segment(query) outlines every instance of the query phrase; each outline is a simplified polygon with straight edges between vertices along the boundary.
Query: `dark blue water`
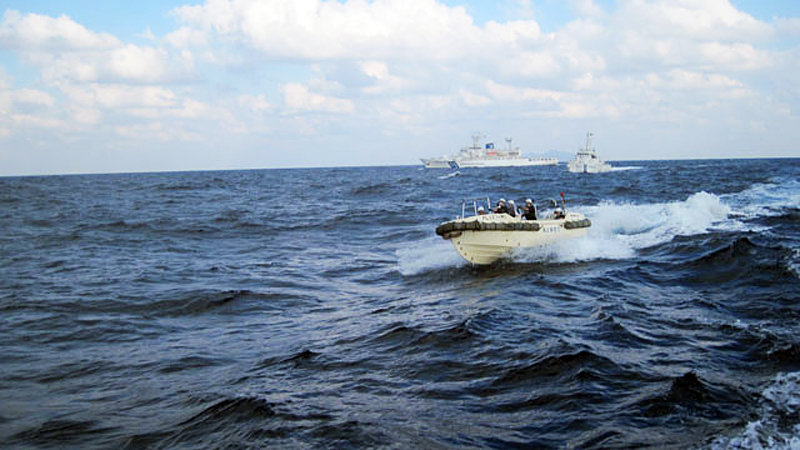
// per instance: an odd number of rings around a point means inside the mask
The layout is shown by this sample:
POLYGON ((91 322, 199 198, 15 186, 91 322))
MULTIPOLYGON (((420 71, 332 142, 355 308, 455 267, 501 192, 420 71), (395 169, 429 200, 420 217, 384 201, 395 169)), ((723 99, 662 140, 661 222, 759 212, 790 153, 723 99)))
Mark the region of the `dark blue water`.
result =
POLYGON ((4 446, 30 448, 409 447, 694 447, 797 448, 800 440, 800 160, 756 160, 637 162, 626 170, 594 175, 570 174, 562 167, 461 170, 461 177, 415 167, 353 168, 0 178, 0 441, 4 446), (489 267, 469 267, 433 229, 459 213, 462 197, 547 198, 565 190, 569 208, 585 213, 594 223, 588 237, 550 247, 523 251, 489 267))

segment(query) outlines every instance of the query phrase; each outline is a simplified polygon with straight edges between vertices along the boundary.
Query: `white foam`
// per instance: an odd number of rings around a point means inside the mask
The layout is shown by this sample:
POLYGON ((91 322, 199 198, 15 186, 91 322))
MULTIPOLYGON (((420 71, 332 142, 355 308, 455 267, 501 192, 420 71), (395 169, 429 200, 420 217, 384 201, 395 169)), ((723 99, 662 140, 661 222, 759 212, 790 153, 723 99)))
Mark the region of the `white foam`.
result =
POLYGON ((704 192, 699 192, 691 196, 685 201, 639 205, 630 203, 605 202, 595 207, 580 208, 591 219, 592 225, 585 237, 561 242, 546 247, 523 249, 515 253, 514 259, 521 262, 571 262, 601 259, 625 259, 634 257, 637 250, 670 241, 676 236, 702 234, 726 221, 730 210, 716 195, 704 192))
POLYGON ((781 214, 781 209, 787 206, 800 206, 800 180, 777 178, 768 183, 758 183, 743 191, 738 193, 722 195, 722 199, 733 207, 734 211, 749 218, 760 216, 773 216, 781 214))
POLYGON ((644 168, 640 166, 614 166, 610 171, 614 172, 619 171, 638 170, 644 168))
POLYGON ((796 277, 800 278, 800 248, 793 248, 792 251, 792 255, 791 259, 788 263, 788 268, 796 277))
POLYGON ((401 248, 396 251, 396 255, 398 259, 398 271, 405 276, 409 276, 414 275, 428 271, 452 267, 458 267, 467 264, 458 254, 450 242, 437 237, 436 239, 428 239, 410 244, 409 246, 401 248))
POLYGON ((762 393, 761 415, 758 420, 748 423, 740 435, 729 437, 719 437, 710 445, 714 449, 740 448, 755 449, 800 449, 800 372, 780 373, 762 393), (796 423, 790 424, 792 428, 787 430, 786 418, 795 418, 796 423))
MULTIPOLYGON (((625 259, 635 257, 637 250, 669 242, 677 236, 686 236, 702 234, 714 229, 734 231, 743 229, 745 225, 735 217, 751 217, 757 215, 775 215, 783 206, 800 204, 800 181, 791 179, 775 179, 772 183, 757 184, 742 192, 718 196, 704 191, 693 194, 683 201, 643 204, 612 202, 604 202, 596 206, 577 208, 593 221, 586 237, 537 248, 520 249, 512 255, 513 260, 521 262, 549 262, 566 263, 602 259, 625 259)), ((449 242, 439 239, 419 241, 397 251, 399 271, 404 275, 411 275, 430 270, 459 266, 465 264, 449 242)), ((798 261, 800 254, 796 251, 788 268, 798 275, 798 261)))

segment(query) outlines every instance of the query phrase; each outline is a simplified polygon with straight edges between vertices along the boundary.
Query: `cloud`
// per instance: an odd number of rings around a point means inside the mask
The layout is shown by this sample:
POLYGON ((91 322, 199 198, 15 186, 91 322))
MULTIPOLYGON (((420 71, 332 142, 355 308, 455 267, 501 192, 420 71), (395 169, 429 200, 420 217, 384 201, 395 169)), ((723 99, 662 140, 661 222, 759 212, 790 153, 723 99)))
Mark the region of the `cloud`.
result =
POLYGON ((0 46, 5 48, 68 51, 77 51, 109 49, 120 45, 120 41, 110 34, 92 32, 65 15, 55 18, 37 14, 25 14, 12 10, 5 10, 0 28, 0 46))
MULTIPOLYGON (((795 75, 800 69, 800 18, 785 17, 764 23, 725 0, 621 0, 611 5, 593 0, 570 0, 573 19, 543 31, 536 19, 545 17, 552 2, 513 1, 504 11, 514 15, 511 20, 472 16, 470 7, 453 7, 436 0, 208 0, 172 10, 175 26, 159 36, 149 30, 132 42, 90 29, 70 18, 6 11, 0 23, 0 47, 10 51, 27 70, 0 77, 0 143, 32 136, 56 143, 67 140, 99 142, 110 135, 119 141, 190 142, 215 157, 211 142, 244 142, 263 150, 263 139, 351 139, 371 135, 370 142, 410 135, 421 142, 478 128, 501 133, 543 136, 575 132, 573 128, 596 122, 634 141, 637 133, 664 125, 747 129, 757 136, 772 135, 794 140, 800 93, 795 75)), ((379 152, 327 154, 331 162, 357 154, 375 158, 367 163, 381 163, 379 152)), ((394 162, 414 160, 403 142, 394 162)), ((136 29, 165 29, 145 22, 136 29)), ((318 140, 308 148, 325 147, 318 140)))
POLYGON ((52 106, 55 102, 54 98, 46 92, 40 90, 23 88, 12 92, 12 98, 15 103, 19 103, 31 105, 44 106, 52 106))
POLYGON ((202 47, 208 45, 207 35, 203 31, 184 26, 168 34, 164 38, 164 42, 170 46, 179 48, 202 47))
POLYGON ((331 97, 316 93, 310 91, 308 87, 299 83, 288 83, 283 87, 284 101, 287 107, 293 110, 302 111, 311 111, 337 113, 348 113, 353 112, 354 108, 353 100, 331 97))
POLYGON ((345 3, 315 0, 277 0, 265 2, 254 0, 209 0, 203 5, 177 7, 175 14, 186 23, 214 33, 232 42, 240 43, 276 58, 320 60, 343 59, 379 59, 389 54, 395 57, 416 58, 423 49, 428 58, 451 58, 467 51, 470 45, 480 42, 471 18, 462 7, 451 8, 432 0, 408 0, 350 1, 345 3))
POLYGON ((25 14, 7 9, 0 24, 0 46, 16 50, 28 63, 41 68, 43 79, 50 83, 68 81, 81 82, 126 81, 140 83, 149 83, 173 81, 187 76, 193 68, 193 59, 190 52, 180 52, 174 55, 159 47, 126 44, 110 34, 93 32, 64 15, 56 18, 35 14, 25 14))
POLYGON ((654 1, 634 0, 624 0, 617 16, 624 21, 630 20, 630 26, 652 36, 673 37, 680 37, 696 41, 766 41, 775 33, 772 27, 735 8, 728 0, 658 0, 654 1))

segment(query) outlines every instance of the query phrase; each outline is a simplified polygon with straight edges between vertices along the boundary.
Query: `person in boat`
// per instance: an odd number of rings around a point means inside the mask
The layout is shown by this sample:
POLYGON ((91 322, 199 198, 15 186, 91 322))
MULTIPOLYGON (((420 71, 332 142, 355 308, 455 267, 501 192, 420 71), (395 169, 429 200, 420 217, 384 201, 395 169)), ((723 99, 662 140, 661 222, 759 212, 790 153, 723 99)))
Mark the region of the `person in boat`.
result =
POLYGON ((501 214, 503 213, 507 213, 508 211, 505 201, 505 199, 501 198, 498 202, 496 207, 493 211, 493 213, 501 214))
POLYGON ((537 220, 536 213, 536 208, 534 204, 532 199, 528 198, 525 202, 525 206, 521 208, 523 217, 527 220, 537 220))
POLYGON ((486 212, 483 206, 479 206, 477 210, 477 214, 480 215, 485 215, 486 213, 486 212))
POLYGON ((517 211, 514 200, 509 200, 508 203, 507 210, 507 214, 513 217, 517 217, 517 211))

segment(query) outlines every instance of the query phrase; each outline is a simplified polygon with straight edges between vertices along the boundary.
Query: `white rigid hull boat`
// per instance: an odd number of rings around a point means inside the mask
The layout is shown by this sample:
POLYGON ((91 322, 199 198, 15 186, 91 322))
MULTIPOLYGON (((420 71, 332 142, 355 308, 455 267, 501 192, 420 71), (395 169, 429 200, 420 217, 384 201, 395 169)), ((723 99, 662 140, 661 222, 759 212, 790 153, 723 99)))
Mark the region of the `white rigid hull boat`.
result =
POLYGON ((600 173, 612 170, 612 166, 602 160, 597 156, 595 148, 591 146, 591 138, 593 134, 587 131, 585 148, 579 149, 575 159, 567 163, 568 172, 579 173, 600 173))
POLYGON ((459 218, 442 224, 436 229, 436 233, 452 243, 459 254, 470 263, 481 265, 490 264, 507 255, 515 248, 535 247, 586 235, 590 222, 583 214, 570 212, 561 217, 552 214, 541 220, 526 221, 518 217, 512 217, 507 214, 490 214, 459 218))

